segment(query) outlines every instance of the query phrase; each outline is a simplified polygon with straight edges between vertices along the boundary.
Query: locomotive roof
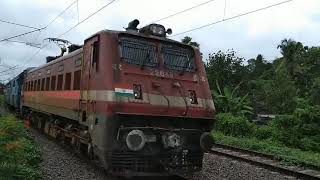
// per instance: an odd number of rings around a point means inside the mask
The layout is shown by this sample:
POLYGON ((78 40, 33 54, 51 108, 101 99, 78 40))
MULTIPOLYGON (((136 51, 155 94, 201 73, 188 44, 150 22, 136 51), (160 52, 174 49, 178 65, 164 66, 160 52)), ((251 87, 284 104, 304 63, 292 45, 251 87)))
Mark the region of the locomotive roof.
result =
POLYGON ((83 48, 80 48, 68 54, 58 58, 48 63, 42 65, 29 71, 29 73, 35 72, 36 71, 44 67, 57 63, 64 60, 68 58, 70 58, 79 54, 83 51, 83 48))
MULTIPOLYGON (((147 35, 142 33, 140 33, 133 31, 121 31, 111 30, 105 29, 107 30, 103 30, 96 33, 86 39, 85 40, 85 41, 99 34, 107 32, 109 33, 120 34, 127 34, 145 38, 154 39, 162 41, 171 42, 173 43, 191 47, 194 48, 199 48, 194 46, 188 45, 183 43, 172 39, 161 37, 151 35, 147 35)), ((74 56, 77 55, 83 51, 83 48, 80 48, 64 56, 58 58, 48 63, 42 65, 29 71, 31 73, 40 69, 47 66, 57 63, 66 59, 74 56)))
POLYGON ((89 39, 97 35, 105 32, 119 34, 127 34, 136 36, 145 38, 154 39, 162 41, 170 42, 182 45, 187 46, 194 48, 199 48, 194 46, 193 46, 182 43, 182 42, 167 38, 163 37, 160 37, 152 35, 148 35, 141 33, 140 33, 133 31, 122 31, 110 30, 106 29, 101 31, 100 31, 87 38, 85 41, 88 39, 89 39))

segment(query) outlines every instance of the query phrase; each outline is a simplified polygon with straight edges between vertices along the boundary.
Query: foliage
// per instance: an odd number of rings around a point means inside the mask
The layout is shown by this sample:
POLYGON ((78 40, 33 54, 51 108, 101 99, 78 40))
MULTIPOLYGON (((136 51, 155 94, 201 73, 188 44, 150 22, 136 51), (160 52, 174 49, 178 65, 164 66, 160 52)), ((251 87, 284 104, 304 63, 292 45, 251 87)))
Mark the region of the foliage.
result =
MULTIPOLYGON (((256 58, 249 59, 246 65, 244 58, 237 56, 236 51, 230 50, 225 52, 221 51, 210 54, 205 64, 207 74, 210 87, 214 91, 219 91, 216 82, 218 81, 220 85, 220 89, 224 90, 226 86, 229 89, 233 89, 239 85, 237 96, 242 97, 247 95, 254 109, 254 113, 283 114, 292 114, 297 105, 295 101, 298 98, 304 98, 309 100, 312 105, 320 104, 320 70, 320 47, 309 47, 305 46, 300 42, 289 39, 283 39, 278 46, 282 57, 271 60, 266 60, 262 54, 258 54, 256 58)), ((217 100, 216 106, 220 107, 217 100)))
MULTIPOLYGON (((224 87, 234 88, 242 82, 245 82, 247 78, 248 74, 248 70, 244 65, 243 67, 244 58, 236 56, 236 52, 232 50, 228 50, 227 52, 218 51, 217 53, 209 54, 209 57, 206 62, 205 66, 209 84, 211 88, 211 89, 216 90, 217 88, 215 83, 216 81, 220 83, 221 87, 221 89, 224 89, 224 87)), ((240 90, 242 90, 242 87, 240 87, 240 90)))
POLYGON ((319 105, 320 105, 320 77, 317 77, 319 78, 315 78, 313 81, 312 86, 310 89, 310 95, 309 99, 311 103, 312 101, 312 104, 319 105))
POLYGON ((278 141, 288 146, 295 147, 300 143, 301 133, 299 132, 298 123, 299 123, 297 119, 294 116, 290 115, 278 115, 280 116, 276 116, 276 117, 272 123, 272 125, 274 129, 273 134, 273 138, 278 141))
POLYGON ((231 91, 228 87, 224 87, 223 91, 221 90, 219 85, 216 81, 216 86, 218 91, 213 90, 213 94, 215 103, 216 103, 219 110, 219 112, 231 113, 235 115, 240 115, 253 114, 253 109, 250 105, 248 99, 248 94, 242 97, 237 96, 236 92, 241 84, 239 84, 231 91))
POLYGON ((38 148, 29 136, 27 132, 24 128, 22 123, 18 121, 12 116, 9 116, 0 118, 0 174, 2 178, 7 179, 40 179, 40 174, 38 170, 38 165, 40 161, 40 153, 38 148))
POLYGON ((254 133, 254 137, 255 137, 260 140, 264 140, 269 139, 271 138, 273 134, 273 129, 274 131, 273 127, 269 126, 258 126, 260 127, 256 127, 254 133))
POLYGON ((253 130, 253 126, 245 117, 241 116, 235 116, 230 113, 219 113, 216 117, 216 121, 215 128, 220 131, 227 135, 236 136, 247 136, 252 134, 253 130))
POLYGON ((219 132, 214 131, 212 134, 216 142, 226 144, 237 147, 256 151, 264 153, 273 155, 284 162, 285 164, 292 165, 297 165, 306 166, 310 165, 320 167, 320 152, 303 151, 299 149, 295 148, 290 148, 285 146, 280 143, 273 141, 269 139, 265 140, 258 139, 253 137, 237 137, 227 136, 219 132))
POLYGON ((192 38, 188 36, 186 36, 180 41, 185 44, 190 45, 197 47, 201 46, 200 45, 200 44, 194 41, 192 41, 192 38))

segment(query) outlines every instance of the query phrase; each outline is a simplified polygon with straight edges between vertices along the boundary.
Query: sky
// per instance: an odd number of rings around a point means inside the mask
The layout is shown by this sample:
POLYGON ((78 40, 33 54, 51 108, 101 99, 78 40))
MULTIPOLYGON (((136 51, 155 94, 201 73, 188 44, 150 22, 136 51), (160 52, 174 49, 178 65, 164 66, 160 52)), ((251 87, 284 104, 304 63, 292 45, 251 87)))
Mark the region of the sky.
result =
MULTIPOLYGON (((210 53, 214 53, 220 50, 225 51, 229 49, 235 50, 238 56, 249 59, 261 54, 269 61, 281 56, 277 46, 283 38, 291 38, 309 46, 320 46, 320 0, 296 0, 268 9, 220 23, 180 35, 174 36, 176 34, 220 20, 284 1, 285 0, 214 0, 201 6, 158 22, 168 28, 172 28, 173 33, 171 38, 179 41, 185 36, 189 36, 200 45, 200 49, 204 55, 204 61, 210 53)), ((46 48, 40 49, 23 44, 11 42, 0 42, 0 82, 9 79, 28 67, 35 67, 45 63, 45 56, 58 55, 60 50, 56 45, 45 40, 49 37, 57 37, 105 5, 111 2, 111 0, 78 0, 75 4, 73 0, 0 0, 0 19, 40 28, 45 26, 50 22, 67 7, 73 3, 71 7, 44 30, 16 38, 11 40, 35 43, 46 48), (11 66, 15 67, 8 70, 11 66)), ((60 37, 76 44, 83 44, 84 39, 103 29, 118 30, 123 30, 132 19, 139 19, 140 27, 172 14, 208 1, 208 0, 117 0, 66 34, 60 37)), ((6 38, 32 30, 28 28, 16 26, 0 22, 0 39, 6 38)))

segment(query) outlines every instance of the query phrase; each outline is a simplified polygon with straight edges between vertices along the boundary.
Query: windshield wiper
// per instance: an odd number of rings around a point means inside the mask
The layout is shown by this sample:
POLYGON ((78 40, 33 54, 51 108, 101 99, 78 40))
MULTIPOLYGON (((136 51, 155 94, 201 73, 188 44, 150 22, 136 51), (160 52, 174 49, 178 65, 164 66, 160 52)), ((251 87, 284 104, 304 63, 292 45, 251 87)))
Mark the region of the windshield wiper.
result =
POLYGON ((187 61, 185 61, 184 66, 183 64, 182 71, 181 70, 180 75, 183 75, 186 70, 186 68, 190 67, 190 63, 191 61, 188 55, 186 55, 187 59, 187 61))
POLYGON ((145 65, 146 61, 146 60, 150 61, 150 51, 148 51, 146 56, 143 60, 140 66, 141 69, 143 69, 145 65))

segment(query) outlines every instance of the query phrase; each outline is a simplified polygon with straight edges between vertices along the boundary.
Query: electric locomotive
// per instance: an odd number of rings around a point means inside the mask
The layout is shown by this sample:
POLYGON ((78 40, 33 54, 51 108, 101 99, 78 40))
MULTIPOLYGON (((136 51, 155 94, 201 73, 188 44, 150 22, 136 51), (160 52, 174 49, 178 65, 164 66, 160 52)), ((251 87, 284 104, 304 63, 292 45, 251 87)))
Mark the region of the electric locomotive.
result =
POLYGON ((98 160, 108 172, 123 175, 175 174, 199 172, 202 166, 203 149, 208 148, 209 131, 213 122, 215 110, 199 49, 167 38, 167 34, 171 34, 171 30, 159 24, 151 24, 138 29, 139 20, 131 21, 125 31, 103 30, 93 35, 85 40, 83 46, 69 46, 69 54, 63 56, 65 48, 60 56, 47 58, 47 63, 40 67, 30 70, 25 78, 23 102, 23 114, 35 126, 51 136, 70 143, 79 151, 85 152, 89 157, 98 160))

